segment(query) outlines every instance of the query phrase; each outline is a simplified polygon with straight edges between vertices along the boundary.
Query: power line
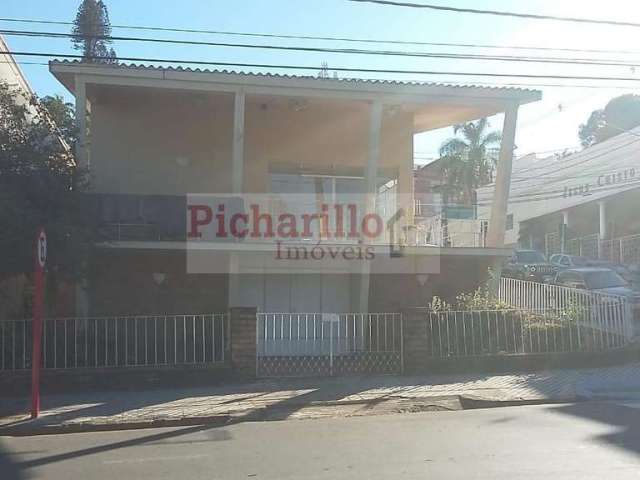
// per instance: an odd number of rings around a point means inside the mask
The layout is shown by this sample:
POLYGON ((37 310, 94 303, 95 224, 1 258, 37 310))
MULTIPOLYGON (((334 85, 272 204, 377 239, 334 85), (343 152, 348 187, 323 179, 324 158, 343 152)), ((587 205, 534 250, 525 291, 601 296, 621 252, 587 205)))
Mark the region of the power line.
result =
MULTIPOLYGON (((597 172, 591 172, 590 174, 582 175, 577 175, 573 174, 561 176, 549 176, 556 173, 570 169, 584 164, 595 159, 606 155, 614 151, 619 150, 637 142, 637 140, 635 140, 611 150, 606 151, 584 159, 573 164, 564 166, 546 173, 536 174, 532 177, 530 170, 537 170, 535 168, 528 170, 517 172, 513 178, 517 179, 513 183, 520 183, 529 181, 533 178, 539 178, 556 182, 578 178, 585 178, 594 176, 597 172), (519 177, 523 174, 527 174, 527 177, 519 177)), ((537 169, 546 168, 546 166, 539 166, 537 169)))
MULTIPOLYGON (((590 75, 586 76, 538 74, 525 74, 482 72, 443 71, 423 70, 382 69, 354 67, 331 67, 332 71, 343 72, 380 73, 426 75, 441 75, 478 77, 550 79, 575 80, 616 81, 622 81, 639 82, 640 78, 636 77, 611 77, 590 75)), ((310 66, 279 64, 220 62, 197 60, 152 58, 144 57, 119 57, 118 60, 133 62, 166 63, 217 66, 228 66, 252 68, 300 70, 317 70, 319 66, 310 66)), ((16 56, 34 56, 38 57, 104 60, 103 58, 95 56, 87 57, 77 54, 69 54, 19 51, 0 51, 0 54, 10 54, 16 56)), ((102 66, 93 62, 90 66, 102 66)))
MULTIPOLYGON (((629 141, 610 149, 608 149, 602 152, 591 152, 591 155, 585 154, 585 158, 579 159, 574 163, 568 164, 564 164, 558 169, 546 173, 546 175, 566 170, 583 164, 613 152, 620 150, 636 143, 640 142, 639 138, 634 138, 629 141)), ((531 178, 530 174, 535 171, 538 171, 547 167, 546 165, 538 165, 518 171, 518 174, 527 174, 531 178)))
MULTIPOLYGON (((559 51, 581 53, 640 54, 640 50, 626 49, 596 49, 549 47, 514 45, 504 45, 473 43, 434 42, 364 38, 359 38, 336 36, 325 36, 295 35, 228 31, 147 26, 127 25, 109 25, 113 29, 165 32, 236 36, 259 38, 307 40, 355 43, 386 44, 447 47, 466 48, 547 51, 559 51)), ((71 26, 74 22, 31 19, 9 18, 0 18, 0 22, 59 25, 71 26)))
MULTIPOLYGON (((15 63, 21 65, 32 65, 47 66, 50 65, 46 62, 41 62, 21 61, 17 62, 19 61, 14 62, 7 60, 0 60, 0 64, 13 64, 15 63)), ((3 53, 1 52, 0 52, 1 55, 3 53)))
MULTIPOLYGON (((473 84, 451 80, 444 80, 441 82, 448 85, 471 86, 487 86, 501 88, 520 87, 533 88, 554 88, 559 87, 580 88, 584 88, 606 90, 631 90, 635 91, 639 88, 626 85, 615 85, 611 86, 605 85, 552 84, 538 83, 508 83, 480 82, 474 81, 473 84)), ((0 61, 1 64, 15 63, 19 65, 31 65, 49 67, 49 62, 19 61, 14 62, 8 61, 0 61)), ((409 80, 409 82, 416 83, 425 82, 422 80, 409 80)), ((0 55, 5 53, 0 51, 0 55)), ((316 70, 320 67, 314 67, 316 70)), ((537 153, 545 153, 543 152, 534 152, 537 153)))
MULTIPOLYGON (((471 54, 467 54, 448 52, 428 52, 354 49, 296 46, 289 46, 220 42, 209 42, 203 41, 141 37, 111 36, 96 35, 86 37, 91 39, 100 40, 125 41, 170 44, 207 46, 254 49, 263 49, 285 51, 296 51, 346 54, 426 58, 489 61, 564 64, 577 65, 606 66, 633 67, 640 66, 640 60, 633 61, 613 59, 596 59, 580 57, 567 58, 563 57, 547 57, 471 54)), ((12 30, 0 29, 0 34, 11 36, 24 36, 40 38, 76 38, 76 35, 68 33, 34 31, 12 30)))
POLYGON ((377 4, 389 6, 417 8, 460 13, 478 14, 520 18, 538 20, 548 20, 590 24, 620 26, 629 27, 640 27, 640 23, 612 20, 591 19, 587 18, 546 15, 513 12, 507 11, 487 10, 464 8, 446 6, 440 5, 416 3, 385 0, 347 0, 352 2, 377 4))
MULTIPOLYGON (((501 83, 485 82, 473 81, 474 85, 479 85, 507 87, 535 87, 540 88, 544 87, 549 88, 577 88, 600 89, 617 89, 638 90, 638 87, 634 87, 627 85, 613 85, 615 86, 603 85, 567 84, 531 83, 501 83)), ((446 83, 468 85, 463 82, 450 81, 446 83)))
MULTIPOLYGON (((555 199, 564 198, 564 190, 558 190, 554 191, 543 192, 552 194, 544 197, 528 198, 523 198, 527 196, 536 195, 538 194, 523 194, 519 196, 510 196, 508 203, 509 205, 523 203, 530 203, 555 199), (515 200, 511 200, 511 198, 516 198, 515 200)), ((623 184, 619 184, 603 187, 597 187, 590 191, 590 195, 596 194, 604 191, 619 190, 622 192, 629 190, 629 187, 635 187, 636 185, 640 186, 640 179, 623 184)), ((491 202, 478 202, 474 205, 481 206, 488 206, 492 204, 491 202)))

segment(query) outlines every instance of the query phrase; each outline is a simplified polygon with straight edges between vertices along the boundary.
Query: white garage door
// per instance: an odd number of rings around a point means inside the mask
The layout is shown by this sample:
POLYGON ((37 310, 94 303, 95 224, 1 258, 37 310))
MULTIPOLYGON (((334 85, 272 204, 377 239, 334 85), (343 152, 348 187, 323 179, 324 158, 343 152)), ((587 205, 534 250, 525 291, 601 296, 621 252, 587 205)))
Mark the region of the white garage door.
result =
POLYGON ((257 306, 258 310, 262 312, 319 313, 345 313, 351 311, 351 287, 350 274, 331 274, 327 275, 309 274, 276 274, 263 275, 243 275, 240 284, 240 301, 247 306, 257 306))

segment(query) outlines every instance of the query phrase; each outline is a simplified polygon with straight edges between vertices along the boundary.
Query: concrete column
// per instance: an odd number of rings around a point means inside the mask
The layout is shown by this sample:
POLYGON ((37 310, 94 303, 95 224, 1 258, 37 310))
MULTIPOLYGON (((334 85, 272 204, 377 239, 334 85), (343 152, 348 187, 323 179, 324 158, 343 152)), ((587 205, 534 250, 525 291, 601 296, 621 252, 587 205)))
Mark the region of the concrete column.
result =
MULTIPOLYGON (((514 103, 506 108, 504 119, 501 145, 497 167, 494 193, 487 235, 486 246, 492 248, 500 248, 504 247, 505 230, 512 169, 512 164, 515 145, 515 137, 518 108, 518 104, 514 103)), ((499 288, 503 262, 501 258, 496 258, 491 267, 492 276, 489 280, 489 291, 496 295, 499 288)))
MULTIPOLYGON (((244 152, 245 130, 245 93, 242 91, 237 91, 234 97, 234 114, 233 133, 232 156, 232 193, 238 195, 244 193, 244 152)), ((229 255, 229 306, 236 306, 239 300, 240 282, 238 263, 239 259, 237 253, 231 252, 229 255)))
POLYGON ((606 202, 607 201, 603 200, 598 201, 599 215, 599 226, 598 249, 598 259, 603 257, 603 248, 602 242, 606 239, 608 235, 608 231, 606 202))
POLYGON ((608 225, 606 203, 605 199, 598 201, 599 213, 599 239, 604 240, 608 235, 608 225))
POLYGON ((368 151, 367 162, 365 168, 365 191, 367 195, 367 201, 375 207, 375 200, 377 176, 378 165, 380 160, 380 143, 382 119, 382 104, 378 101, 373 101, 370 106, 369 125, 368 151))
MULTIPOLYGON (((415 245, 416 241, 415 214, 415 210, 414 160, 414 150, 413 133, 408 138, 410 148, 407 149, 407 154, 405 159, 403 153, 399 164, 398 183, 396 202, 396 209, 404 211, 404 217, 397 227, 398 232, 404 232, 406 242, 410 245, 415 245)), ((408 121, 413 125, 413 116, 409 116, 408 121)), ((405 120, 403 118, 403 125, 405 120)))
POLYGON ((232 193, 237 194, 243 193, 244 165, 244 151, 245 129, 245 93, 241 91, 235 93, 234 102, 234 117, 233 134, 232 157, 232 193))
POLYGON ((507 210, 511 178, 513 156, 515 145, 515 136, 517 119, 518 105, 513 103, 506 109, 503 126, 501 145, 497 167, 494 194, 491 211, 487 237, 487 247, 500 248, 504 246, 505 230, 507 210))
MULTIPOLYGON (((365 192, 363 206, 364 204, 364 213, 375 211, 375 205, 377 184, 377 173, 380 156, 380 141, 382 121, 382 114, 383 108, 382 103, 378 101, 373 101, 370 106, 369 123, 368 154, 365 169, 364 181, 365 192)), ((363 261, 360 271, 359 311, 362 313, 367 313, 368 309, 370 278, 370 265, 367 261, 363 261)))
POLYGON ((235 252, 229 252, 228 269, 228 307, 235 307, 241 304, 240 291, 239 262, 239 255, 235 252))
POLYGON ((561 253, 565 253, 567 249, 567 244, 568 238, 567 238, 569 223, 569 211, 565 210, 566 211, 562 211, 562 229, 560 233, 560 239, 561 243, 560 247, 561 249, 561 253))
POLYGON ((76 120, 76 124, 78 131, 78 139, 76 147, 76 157, 77 165, 84 169, 89 169, 90 165, 88 149, 88 137, 87 126, 88 128, 87 115, 88 110, 87 108, 86 85, 85 80, 80 76, 75 76, 75 98, 76 120))

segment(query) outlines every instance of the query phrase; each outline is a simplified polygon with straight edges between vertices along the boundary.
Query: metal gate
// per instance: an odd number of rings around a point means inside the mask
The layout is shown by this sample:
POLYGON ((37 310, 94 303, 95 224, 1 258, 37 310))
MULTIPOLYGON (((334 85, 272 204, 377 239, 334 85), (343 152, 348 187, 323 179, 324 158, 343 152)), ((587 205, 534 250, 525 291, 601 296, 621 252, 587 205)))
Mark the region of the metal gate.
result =
POLYGON ((257 320, 257 376, 321 376, 382 373, 398 373, 403 371, 402 338, 402 317, 400 313, 342 314, 312 313, 259 313, 257 320))

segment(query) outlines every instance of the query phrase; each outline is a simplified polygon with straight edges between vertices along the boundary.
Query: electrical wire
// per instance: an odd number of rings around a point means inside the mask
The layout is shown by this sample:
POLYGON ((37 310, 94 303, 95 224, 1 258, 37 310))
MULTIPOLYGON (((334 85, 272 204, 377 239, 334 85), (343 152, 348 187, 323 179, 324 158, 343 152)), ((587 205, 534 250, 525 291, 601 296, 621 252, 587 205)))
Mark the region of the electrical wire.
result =
MULTIPOLYGON (((118 25, 112 24, 108 26, 114 29, 141 31, 168 32, 180 33, 235 36, 257 38, 286 39, 324 41, 354 43, 383 44, 448 47, 511 50, 558 51, 584 53, 640 54, 640 50, 626 49, 595 49, 529 46, 519 45, 504 45, 473 43, 432 42, 365 38, 358 38, 338 36, 314 36, 308 35, 259 33, 253 32, 243 32, 216 30, 163 27, 132 25, 118 25)), ((73 26, 74 22, 35 19, 13 18, 1 17, 0 22, 73 26)))
POLYGON ((459 13, 477 14, 519 18, 535 20, 547 20, 568 22, 629 27, 640 27, 640 23, 603 19, 594 19, 578 17, 557 16, 514 12, 508 11, 487 10, 463 8, 439 5, 385 0, 347 0, 351 2, 376 4, 388 6, 401 7, 407 7, 421 9, 427 9, 459 13))
MULTIPOLYGON (((84 37, 96 40, 102 40, 187 45, 209 46, 231 48, 261 49, 285 51, 297 51, 321 53, 353 54, 358 55, 391 56, 419 58, 453 59, 458 60, 542 63, 573 65, 635 67, 640 66, 640 59, 635 61, 612 59, 598 59, 579 57, 542 57, 526 56, 467 54, 448 52, 428 52, 356 49, 350 48, 334 48, 295 46, 289 46, 203 41, 141 37, 95 35, 84 37)), ((0 34, 8 36, 23 36, 39 38, 76 38, 76 35, 68 33, 0 29, 0 34)))

